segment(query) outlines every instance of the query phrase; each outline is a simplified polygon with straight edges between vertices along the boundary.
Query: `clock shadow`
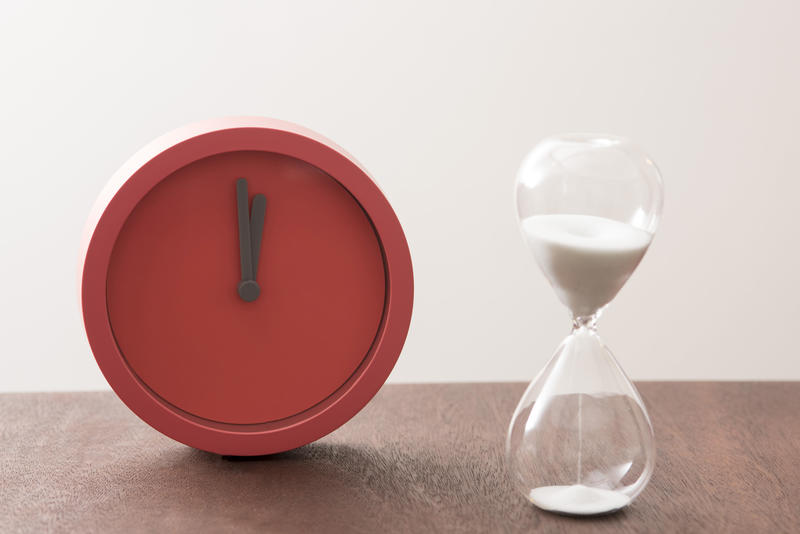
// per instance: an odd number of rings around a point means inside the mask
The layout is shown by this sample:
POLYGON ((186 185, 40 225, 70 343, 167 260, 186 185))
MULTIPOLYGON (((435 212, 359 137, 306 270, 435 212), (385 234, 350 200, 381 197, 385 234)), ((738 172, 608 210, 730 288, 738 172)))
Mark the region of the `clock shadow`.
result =
MULTIPOLYGON (((333 532, 439 531, 453 524, 471 524, 478 531, 493 531, 509 525, 534 525, 565 522, 579 528, 585 519, 552 515, 539 511, 512 490, 496 458, 443 456, 440 451, 411 450, 407 447, 329 442, 322 441, 279 454, 251 457, 223 456, 178 446, 158 454, 157 461, 136 466, 138 483, 132 487, 125 510, 128 514, 136 513, 143 530, 163 530, 165 520, 181 526, 180 530, 227 531, 235 526, 236 531, 333 532)), ((621 521, 625 515, 623 511, 613 515, 592 518, 592 523, 621 521)))

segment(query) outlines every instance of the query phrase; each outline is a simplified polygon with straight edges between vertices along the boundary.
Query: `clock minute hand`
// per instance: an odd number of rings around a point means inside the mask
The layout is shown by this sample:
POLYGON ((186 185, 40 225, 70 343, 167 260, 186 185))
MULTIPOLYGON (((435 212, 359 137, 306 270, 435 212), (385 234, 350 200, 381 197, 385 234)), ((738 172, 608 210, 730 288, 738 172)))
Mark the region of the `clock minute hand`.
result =
POLYGON ((248 203, 247 179, 241 178, 236 181, 236 193, 240 260, 241 278, 237 286, 237 291, 239 295, 244 301, 251 302, 257 298, 260 292, 260 288, 254 278, 253 262, 252 257, 252 245, 250 231, 250 221, 248 203))

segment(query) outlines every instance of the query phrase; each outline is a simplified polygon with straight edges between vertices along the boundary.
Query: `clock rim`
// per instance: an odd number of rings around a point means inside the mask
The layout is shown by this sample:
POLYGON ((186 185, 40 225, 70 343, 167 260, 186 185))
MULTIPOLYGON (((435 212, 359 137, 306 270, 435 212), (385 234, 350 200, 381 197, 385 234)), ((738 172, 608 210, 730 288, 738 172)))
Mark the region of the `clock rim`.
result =
POLYGON ((318 439, 344 424, 362 409, 386 381, 400 354, 408 332, 413 304, 413 274, 409 248, 399 221, 392 207, 370 175, 352 156, 328 139, 304 127, 284 121, 259 117, 229 117, 199 122, 181 127, 154 140, 134 155, 118 170, 98 197, 84 231, 79 278, 79 291, 85 329, 94 357, 110 386, 125 404, 144 421, 167 436, 195 448, 227 455, 261 455, 289 450, 318 439), (382 319, 371 347, 354 373, 330 396, 311 408, 282 420, 252 425, 221 423, 187 413, 158 396, 130 368, 114 337, 107 309, 106 286, 111 253, 123 225, 140 200, 154 187, 178 169, 200 159, 217 154, 244 150, 275 152, 302 160, 322 170, 348 191, 369 218, 381 247, 386 279, 386 294, 382 319))

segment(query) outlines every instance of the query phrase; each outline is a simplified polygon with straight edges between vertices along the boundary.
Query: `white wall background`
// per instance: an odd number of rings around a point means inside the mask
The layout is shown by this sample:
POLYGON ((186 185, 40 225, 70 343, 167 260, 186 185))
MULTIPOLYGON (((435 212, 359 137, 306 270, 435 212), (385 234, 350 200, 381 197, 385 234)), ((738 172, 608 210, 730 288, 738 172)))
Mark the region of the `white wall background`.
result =
POLYGON ((568 331, 568 319, 522 243, 511 199, 516 168, 527 150, 548 133, 595 130, 628 136, 643 144, 660 167, 668 190, 660 232, 645 260, 602 319, 601 332, 631 376, 640 379, 800 379, 797 329, 800 324, 800 166, 800 3, 792 1, 562 2, 94 2, 3 2, 0 23, 0 391, 106 388, 85 341, 76 298, 77 255, 82 226, 95 197, 115 169, 147 141, 184 123, 210 117, 241 114, 272 116, 300 123, 325 134, 357 156, 379 181, 406 229, 415 265, 416 305, 411 332, 392 381, 530 380, 568 331))

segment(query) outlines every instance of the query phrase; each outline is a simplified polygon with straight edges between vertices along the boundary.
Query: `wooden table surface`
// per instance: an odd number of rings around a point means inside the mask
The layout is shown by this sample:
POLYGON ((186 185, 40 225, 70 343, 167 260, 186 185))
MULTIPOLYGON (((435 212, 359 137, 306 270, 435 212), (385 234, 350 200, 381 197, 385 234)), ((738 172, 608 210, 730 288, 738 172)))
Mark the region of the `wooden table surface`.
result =
POLYGON ((508 487, 502 465, 502 447, 507 423, 524 385, 517 384, 388 385, 355 419, 321 441, 281 455, 251 459, 224 458, 175 443, 139 421, 112 393, 0 394, 0 532, 102 532, 127 531, 174 532, 585 532, 800 532, 800 383, 685 383, 655 382, 638 384, 655 426, 658 454, 656 471, 648 487, 629 508, 614 515, 589 519, 564 517, 539 511, 508 487))

